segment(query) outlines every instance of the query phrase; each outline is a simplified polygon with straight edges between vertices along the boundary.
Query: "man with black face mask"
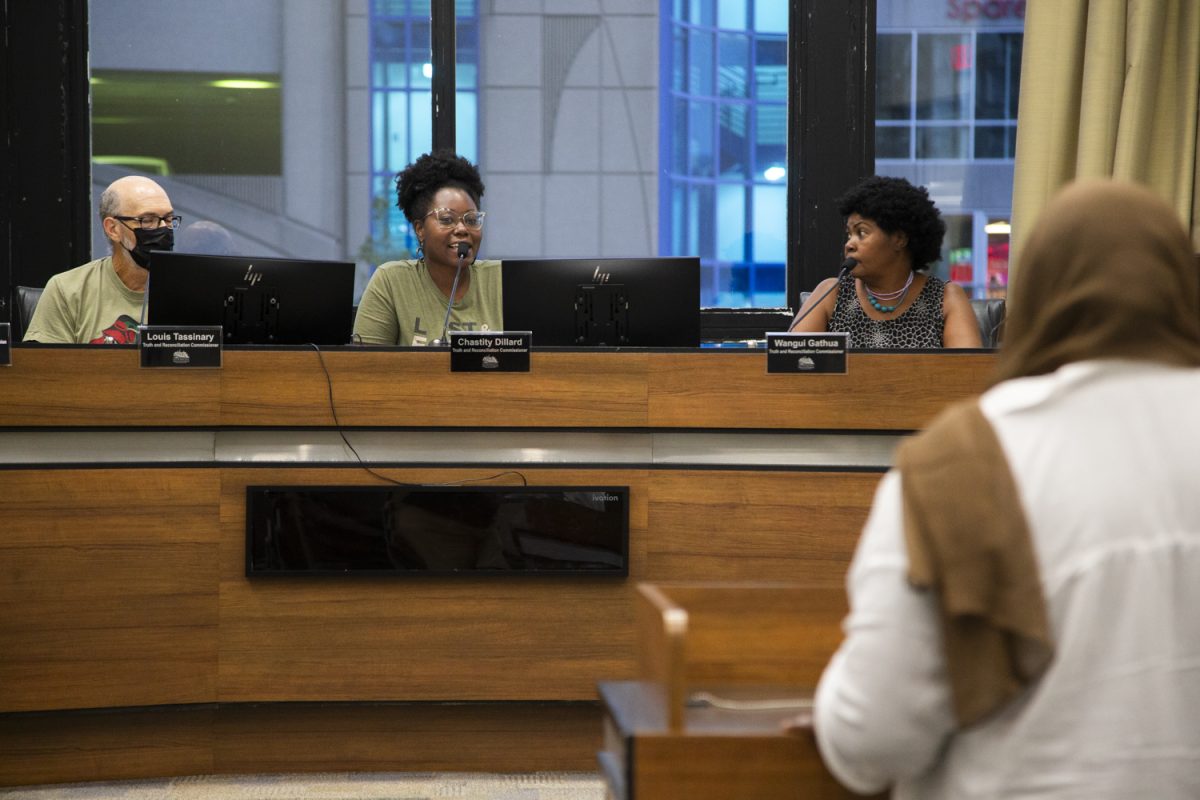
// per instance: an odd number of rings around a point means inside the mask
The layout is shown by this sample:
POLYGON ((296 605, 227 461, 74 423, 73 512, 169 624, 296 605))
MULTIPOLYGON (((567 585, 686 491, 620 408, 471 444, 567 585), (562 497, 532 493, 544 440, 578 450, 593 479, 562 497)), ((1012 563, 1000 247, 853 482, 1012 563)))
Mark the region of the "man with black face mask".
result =
POLYGON ((122 344, 136 341, 137 326, 143 318, 144 299, 149 275, 150 250, 173 250, 174 232, 181 220, 174 212, 166 192, 154 181, 142 176, 126 176, 113 182, 100 197, 99 213, 105 233, 112 247, 111 255, 54 276, 48 282, 26 331, 24 341, 84 344, 122 344))

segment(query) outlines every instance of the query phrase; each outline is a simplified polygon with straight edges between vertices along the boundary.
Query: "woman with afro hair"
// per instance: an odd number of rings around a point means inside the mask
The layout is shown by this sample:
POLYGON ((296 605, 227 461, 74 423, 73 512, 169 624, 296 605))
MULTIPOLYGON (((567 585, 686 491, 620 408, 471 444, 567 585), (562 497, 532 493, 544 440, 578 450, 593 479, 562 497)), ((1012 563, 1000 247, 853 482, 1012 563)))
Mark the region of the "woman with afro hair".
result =
POLYGON ((844 256, 857 262, 845 277, 827 279, 819 284, 800 310, 790 329, 795 332, 849 332, 851 349, 918 349, 947 347, 978 348, 982 346, 977 320, 963 288, 923 272, 931 263, 938 261, 946 226, 927 191, 901 178, 873 176, 858 184, 838 200, 839 210, 846 221, 844 256))
POLYGON ((420 156, 396 177, 397 203, 411 225, 418 242, 417 258, 384 263, 375 270, 362 296, 354 325, 355 341, 367 344, 421 346, 444 342, 448 330, 502 330, 502 294, 500 262, 477 260, 485 214, 478 208, 485 189, 477 167, 458 155, 444 151, 420 156))

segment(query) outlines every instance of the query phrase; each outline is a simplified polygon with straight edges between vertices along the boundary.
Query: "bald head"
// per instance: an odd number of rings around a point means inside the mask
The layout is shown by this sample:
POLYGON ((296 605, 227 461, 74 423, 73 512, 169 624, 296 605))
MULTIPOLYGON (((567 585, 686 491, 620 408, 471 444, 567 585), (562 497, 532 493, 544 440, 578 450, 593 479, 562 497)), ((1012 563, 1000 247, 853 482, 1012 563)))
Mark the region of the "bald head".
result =
POLYGON ((151 211, 160 208, 171 209, 170 201, 165 191, 154 181, 144 176, 133 175, 120 178, 109 185, 101 195, 99 207, 99 214, 101 219, 114 216, 134 216, 145 212, 139 209, 144 207, 151 211))

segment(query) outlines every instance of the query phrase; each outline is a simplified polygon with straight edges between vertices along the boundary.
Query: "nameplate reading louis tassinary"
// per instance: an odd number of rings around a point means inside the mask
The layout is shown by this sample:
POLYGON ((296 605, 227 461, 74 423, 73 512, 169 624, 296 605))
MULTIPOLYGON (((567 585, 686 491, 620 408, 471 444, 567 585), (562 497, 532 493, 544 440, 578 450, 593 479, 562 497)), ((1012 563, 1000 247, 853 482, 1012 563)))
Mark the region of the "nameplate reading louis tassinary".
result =
POLYGON ((843 374, 847 372, 848 333, 822 333, 767 333, 767 373, 843 374))
POLYGON ((139 332, 140 367, 206 368, 218 368, 222 366, 223 332, 221 326, 140 326, 139 332))
POLYGON ((450 357, 450 368, 452 372, 530 372, 530 349, 532 341, 532 333, 528 331, 455 331, 449 333, 450 357))

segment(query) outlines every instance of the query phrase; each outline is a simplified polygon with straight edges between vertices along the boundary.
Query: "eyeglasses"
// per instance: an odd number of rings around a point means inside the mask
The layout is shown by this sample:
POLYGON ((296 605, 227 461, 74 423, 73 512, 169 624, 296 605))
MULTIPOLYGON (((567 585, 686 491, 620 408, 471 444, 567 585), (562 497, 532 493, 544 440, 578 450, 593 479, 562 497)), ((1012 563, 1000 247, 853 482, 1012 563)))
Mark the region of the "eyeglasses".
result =
POLYGON ((113 215, 115 219, 125 222, 134 221, 138 223, 138 227, 145 229, 156 229, 163 225, 167 225, 174 229, 179 229, 183 217, 179 215, 160 216, 152 214, 138 216, 119 216, 113 215))
POLYGON ((478 211, 469 211, 459 217, 452 210, 444 208, 436 208, 428 212, 425 217, 434 216, 436 222, 442 229, 454 229, 460 221, 469 229, 478 230, 482 228, 486 212, 478 211))

